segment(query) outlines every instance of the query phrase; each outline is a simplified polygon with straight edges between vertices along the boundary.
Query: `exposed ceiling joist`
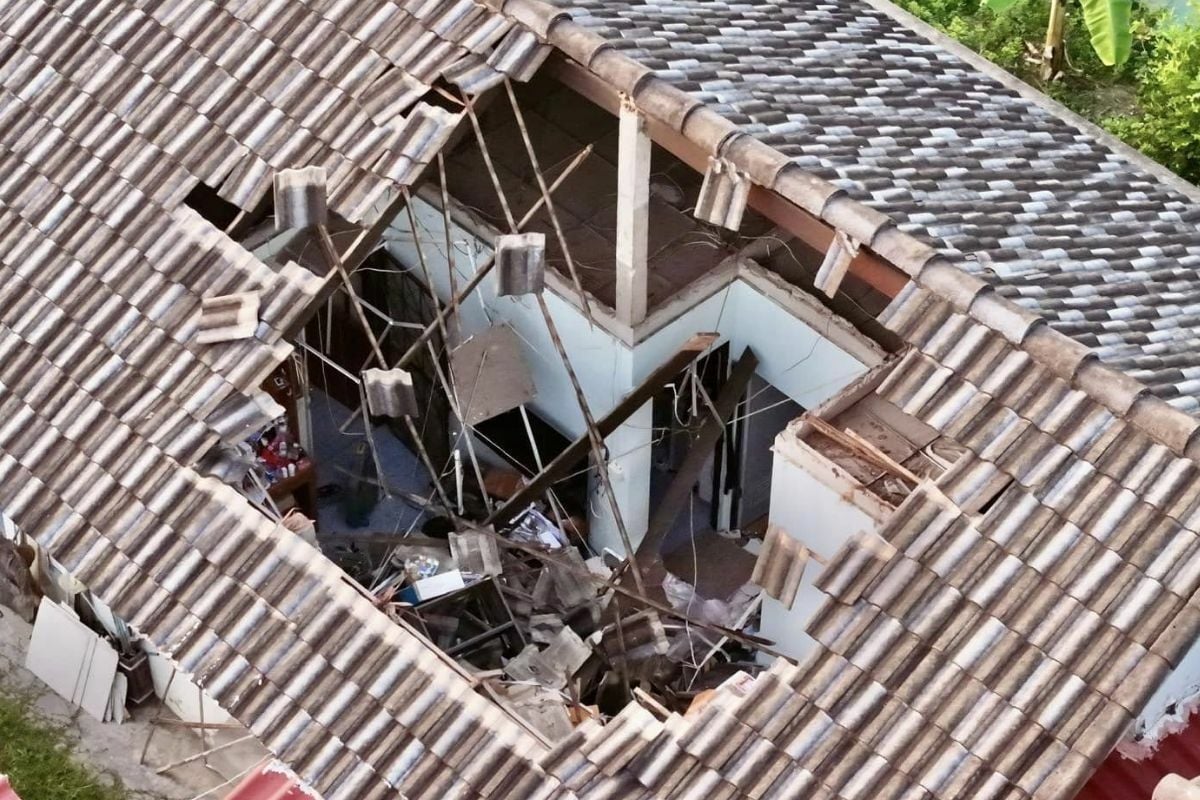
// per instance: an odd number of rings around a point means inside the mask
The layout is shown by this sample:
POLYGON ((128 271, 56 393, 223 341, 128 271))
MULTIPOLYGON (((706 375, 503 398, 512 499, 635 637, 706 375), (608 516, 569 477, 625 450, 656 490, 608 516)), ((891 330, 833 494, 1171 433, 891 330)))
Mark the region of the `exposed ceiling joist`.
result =
MULTIPOLYGON (((831 226, 767 188, 756 185, 749 190, 748 205, 753 209, 819 252, 825 252, 833 241, 835 230, 831 226)), ((621 98, 617 91, 581 67, 563 58, 555 57, 547 62, 545 69, 562 83, 615 115, 619 112, 621 98)), ((893 298, 909 282, 910 276, 863 246, 851 262, 848 271, 883 294, 893 298)), ((712 155, 653 117, 646 115, 647 129, 652 140, 701 174, 705 173, 712 155)))

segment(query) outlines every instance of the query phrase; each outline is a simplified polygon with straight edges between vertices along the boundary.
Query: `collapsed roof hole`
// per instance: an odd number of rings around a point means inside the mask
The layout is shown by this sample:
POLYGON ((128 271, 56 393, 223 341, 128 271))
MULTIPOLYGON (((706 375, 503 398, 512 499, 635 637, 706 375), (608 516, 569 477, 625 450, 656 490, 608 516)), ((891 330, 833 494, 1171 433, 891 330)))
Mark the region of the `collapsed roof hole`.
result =
MULTIPOLYGON (((547 185, 564 178, 552 195, 554 210, 582 288, 609 307, 615 305, 617 204, 617 166, 619 158, 619 120, 615 115, 550 77, 540 76, 514 89, 528 136, 547 185), (590 144, 592 152, 576 164, 576 159, 590 144)), ((656 143, 651 150, 648 220, 648 304, 651 309, 672 299, 682 289, 708 273, 752 239, 767 234, 772 224, 750 210, 745 213, 740 234, 697 221, 692 214, 705 176, 656 143)), ((541 199, 541 190, 513 107, 505 93, 498 93, 490 104, 477 106, 489 158, 513 216, 519 220, 541 199)), ((507 231, 508 222, 475 136, 469 132, 447 155, 448 188, 454 199, 490 226, 507 231)), ((541 232, 547 237, 547 264, 565 277, 570 272, 549 211, 543 207, 521 228, 526 232, 541 232)))
POLYGON ((184 204, 198 213, 206 220, 221 230, 226 230, 241 213, 241 209, 218 195, 216 190, 204 183, 198 181, 192 189, 184 199, 184 204))
POLYGON ((981 515, 986 515, 1010 489, 1013 486, 1014 482, 1011 478, 1004 482, 988 496, 986 496, 978 506, 977 512, 981 515))

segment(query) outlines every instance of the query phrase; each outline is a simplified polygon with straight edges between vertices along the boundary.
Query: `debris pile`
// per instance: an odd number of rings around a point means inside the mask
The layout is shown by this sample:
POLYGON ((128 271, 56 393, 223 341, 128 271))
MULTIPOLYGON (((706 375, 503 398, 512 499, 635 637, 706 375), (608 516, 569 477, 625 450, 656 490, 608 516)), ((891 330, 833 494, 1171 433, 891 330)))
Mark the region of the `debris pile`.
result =
POLYGON ((376 558, 347 567, 393 619, 418 631, 470 673, 550 741, 563 738, 577 723, 616 715, 632 701, 683 713, 697 696, 741 672, 755 673, 755 644, 768 645, 743 632, 758 605, 759 589, 743 584, 728 601, 701 597, 690 583, 660 567, 649 597, 629 587, 631 563, 612 554, 586 554, 535 504, 499 529, 453 516, 446 537, 415 535, 391 539, 376 558))

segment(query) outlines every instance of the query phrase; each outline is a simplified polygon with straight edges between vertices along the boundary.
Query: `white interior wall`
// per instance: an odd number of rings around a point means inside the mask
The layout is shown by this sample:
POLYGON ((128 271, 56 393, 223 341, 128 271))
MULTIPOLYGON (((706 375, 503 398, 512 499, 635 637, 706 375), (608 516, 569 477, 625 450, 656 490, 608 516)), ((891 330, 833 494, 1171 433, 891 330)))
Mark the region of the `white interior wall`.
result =
MULTIPOLYGON (((863 364, 744 281, 738 280, 693 307, 632 348, 597 325, 591 325, 579 309, 549 290, 544 296, 595 417, 601 417, 694 334, 714 330, 731 343, 732 358, 738 358, 747 346, 752 347, 760 362, 758 374, 800 404, 810 408, 828 398, 866 370, 863 364)), ((459 310, 460 331, 464 338, 495 323, 508 323, 522 340, 538 393, 531 408, 567 436, 579 436, 586 430, 574 392, 533 298, 498 297, 492 280, 485 280, 459 310)), ((649 480, 651 469, 651 408, 649 402, 605 441, 610 455, 610 479, 634 546, 641 540, 649 520, 649 480)), ((426 264, 436 291, 444 301, 451 295, 442 211, 416 197, 413 204, 426 264)), ((460 287, 490 255, 490 244, 460 225, 452 225, 453 262, 460 287)), ((591 486, 590 522, 593 545, 622 551, 621 540, 599 486, 591 486)), ((406 267, 420 269, 406 213, 400 215, 384 237, 385 248, 406 267)))
POLYGON ((770 523, 805 545, 813 555, 805 569, 800 588, 790 609, 771 597, 764 596, 761 621, 761 635, 775 642, 775 649, 793 658, 802 658, 816 642, 805 631, 808 622, 826 597, 813 585, 824 567, 818 561, 828 562, 851 536, 861 531, 874 531, 891 510, 881 503, 874 505, 854 492, 848 477, 824 468, 828 462, 799 442, 793 425, 776 437, 771 496, 770 523))
MULTIPOLYGON (((498 297, 495 283, 489 275, 463 304, 457 314, 463 339, 499 322, 510 325, 524 344, 523 353, 533 375, 538 396, 530 406, 567 436, 579 436, 585 429, 583 417, 565 369, 550 338, 534 297, 498 297)), ((549 290, 543 294, 594 415, 599 416, 611 408, 629 390, 632 358, 629 348, 598 327, 589 326, 579 310, 549 290)), ((451 297, 446 252, 442 212, 416 197, 412 200, 426 265, 438 295, 444 301, 451 297)), ((456 224, 451 229, 457 283, 460 288, 489 257, 492 245, 456 224)), ((407 267, 420 270, 407 215, 402 213, 384 236, 384 245, 390 254, 407 267)))

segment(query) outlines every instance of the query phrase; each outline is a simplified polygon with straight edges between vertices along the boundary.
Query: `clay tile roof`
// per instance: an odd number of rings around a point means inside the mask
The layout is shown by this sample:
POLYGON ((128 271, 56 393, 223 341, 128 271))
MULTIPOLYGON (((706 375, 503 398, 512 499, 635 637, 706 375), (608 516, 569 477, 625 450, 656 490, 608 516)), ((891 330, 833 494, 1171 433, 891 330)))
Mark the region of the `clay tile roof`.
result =
MULTIPOLYGON (((849 551, 830 565, 832 596, 811 628, 821 646, 800 666, 778 661, 742 695, 722 693, 694 719, 658 719, 634 704, 603 727, 591 720, 552 749, 527 734, 426 642, 385 617, 313 548, 255 512, 239 494, 195 468, 213 448, 273 414, 255 387, 290 351, 282 336, 320 289, 321 279, 295 264, 272 270, 182 202, 200 182, 246 211, 270 191, 275 170, 318 165, 328 173, 331 211, 367 224, 385 200, 416 179, 456 121, 419 98, 440 75, 477 89, 533 72, 546 49, 528 29, 471 0, 357 0, 353 2, 0 0, 0 508, 262 740, 304 783, 331 800, 395 797, 534 800, 676 798, 1070 797, 1200 627, 1193 596, 1200 578, 1200 508, 1193 448, 1197 423, 953 267, 924 266, 882 320, 912 345, 878 393, 969 448, 963 462, 909 497, 868 555, 849 551), (258 327, 247 337, 205 345, 197 340, 203 300, 248 292, 258 296, 258 327), (980 486, 1012 482, 995 504, 981 503, 980 486)), ((990 126, 972 146, 1034 154, 1017 133, 1062 124, 971 73, 967 66, 870 7, 845 1, 782 16, 772 5, 623 6, 611 36, 652 56, 664 35, 692 26, 724 66, 695 67, 685 38, 660 70, 764 134, 790 137, 803 107, 851 142, 864 118, 875 136, 892 95, 856 85, 860 71, 883 89, 913 73, 922 89, 902 105, 930 134, 903 151, 923 153, 964 134, 952 98, 990 126), (743 77, 756 65, 788 77, 774 88, 784 119, 744 96, 743 77), (795 45, 797 64, 779 68, 779 44, 795 45)), ((950 253, 983 235, 948 190, 967 181, 954 165, 922 184, 920 166, 884 140, 843 150, 834 134, 789 152, 883 209, 891 202, 860 164, 906 182, 902 193, 962 218, 937 239, 950 253)), ((1133 169, 1097 144, 1070 128, 1060 142, 1064 189, 1018 188, 1055 219, 1096 212, 1080 199, 1102 171, 1133 169)), ((1155 195, 1146 220, 1098 187, 1112 221, 1094 235, 1114 236, 1130 212, 1154 228, 1176 201, 1155 195)), ((510 0, 514 16, 543 36, 554 22, 510 0)), ((908 227, 929 229, 898 195, 893 212, 908 227)), ((887 220, 855 211, 847 222, 878 231, 887 220)), ((1036 225, 1017 249, 1039 264, 1036 225)))
POLYGON ((484 6, 468 2, 349 3, 157 0, 153 2, 0 0, 0 509, 203 686, 313 788, 328 798, 471 795, 487 783, 527 774, 543 779, 521 756, 539 745, 491 704, 472 694, 460 671, 346 585, 337 567, 196 466, 218 446, 272 420, 279 408, 257 387, 292 351, 283 338, 319 293, 324 280, 296 264, 269 268, 184 202, 201 183, 247 213, 270 192, 276 170, 321 166, 328 177, 329 209, 365 227, 419 175, 455 127, 460 116, 420 100, 442 74, 468 66, 476 86, 529 75, 547 53, 544 43, 484 6), (202 336, 205 301, 250 296, 235 336, 202 336), (468 763, 457 746, 481 732, 468 763))
POLYGON ((1050 319, 1056 328, 1095 350, 1106 363, 1129 372, 1179 408, 1200 410, 1200 191, 883 0, 814 0, 798 3, 715 0, 555 0, 584 28, 815 176, 887 216, 968 271, 994 284, 1000 294, 1050 319))

